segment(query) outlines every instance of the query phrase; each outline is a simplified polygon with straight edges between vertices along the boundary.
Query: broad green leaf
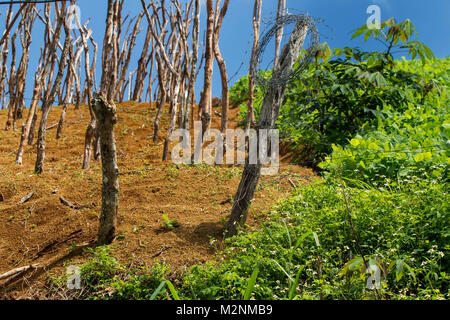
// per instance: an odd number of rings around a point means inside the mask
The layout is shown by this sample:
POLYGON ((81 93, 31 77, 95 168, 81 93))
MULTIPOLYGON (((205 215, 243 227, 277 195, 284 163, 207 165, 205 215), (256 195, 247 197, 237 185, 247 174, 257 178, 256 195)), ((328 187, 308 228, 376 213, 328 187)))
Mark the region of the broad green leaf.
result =
POLYGON ((312 233, 317 247, 320 247, 320 244, 318 236, 316 232, 314 232, 312 233))
POLYGON ((180 300, 180 299, 177 292, 174 287, 172 283, 168 280, 166 280, 166 283, 171 293, 174 300, 180 300))
POLYGON ((166 280, 163 280, 157 288, 153 293, 150 298, 149 300, 155 300, 156 298, 160 293, 165 286, 166 284, 166 280))
POLYGON ((249 300, 253 291, 259 271, 259 266, 258 264, 252 273, 252 274, 249 280, 246 290, 244 294, 243 300, 249 300))
POLYGON ((355 30, 354 34, 353 34, 351 39, 353 39, 359 36, 364 33, 367 29, 367 25, 363 25, 363 26, 355 30))
POLYGON ((302 265, 299 269, 299 271, 298 271, 294 282, 291 284, 289 292, 289 300, 293 300, 296 294, 296 290, 299 282, 300 275, 303 270, 305 267, 305 265, 302 265))
POLYGON ((355 147, 357 147, 361 143, 359 139, 351 139, 350 144, 355 147))
POLYGON ((273 259, 270 260, 275 263, 283 272, 288 278, 290 281, 294 281, 294 280, 291 276, 291 275, 287 273, 285 269, 279 264, 279 262, 273 259))
POLYGON ((372 142, 370 142, 368 146, 368 149, 373 150, 378 150, 379 148, 377 144, 378 143, 372 142))
POLYGON ((426 152, 422 153, 416 154, 414 158, 415 162, 427 161, 431 160, 432 157, 432 153, 430 152, 426 152))
POLYGON ((402 260, 398 259, 396 261, 396 280, 397 282, 400 281, 404 274, 404 265, 402 260))

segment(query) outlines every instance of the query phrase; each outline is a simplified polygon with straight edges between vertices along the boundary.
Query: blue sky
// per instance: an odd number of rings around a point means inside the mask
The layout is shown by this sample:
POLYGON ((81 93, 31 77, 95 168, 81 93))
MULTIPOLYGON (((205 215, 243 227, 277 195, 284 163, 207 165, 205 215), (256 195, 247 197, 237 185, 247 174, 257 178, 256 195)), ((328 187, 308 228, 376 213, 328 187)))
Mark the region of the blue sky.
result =
MULTIPOLYGON (((369 16, 366 12, 368 6, 375 4, 381 8, 381 16, 382 20, 393 17, 400 21, 409 18, 416 25, 419 35, 418 39, 428 45, 434 52, 437 57, 447 57, 450 53, 450 0, 294 0, 287 0, 287 6, 290 12, 303 12, 324 20, 319 26, 321 41, 328 42, 332 48, 348 46, 358 46, 366 50, 374 50, 383 48, 376 42, 365 43, 360 39, 351 40, 351 31, 365 24, 369 16)), ((228 13, 225 18, 221 33, 220 46, 227 64, 228 72, 230 76, 239 71, 230 84, 247 73, 251 47, 252 36, 252 25, 251 20, 254 0, 231 0, 228 13)), ((98 43, 102 43, 105 25, 106 5, 106 0, 78 0, 76 4, 80 5, 83 22, 90 18, 90 26, 94 32, 94 37, 98 43)), ((27 96, 31 95, 34 73, 39 55, 39 49, 42 42, 42 22, 38 21, 33 33, 32 54, 27 85, 27 96)), ((277 0, 263 0, 262 17, 267 19, 275 17, 277 4, 277 0)), ((124 14, 137 15, 141 8, 140 0, 125 0, 124 14)), ((213 96, 221 96, 220 80, 218 68, 215 68, 213 78, 213 96)), ((134 63, 130 66, 129 71, 134 70, 145 34, 145 29, 139 34, 134 63)), ((273 46, 269 46, 266 51, 263 66, 266 66, 273 57, 273 46)), ((202 0, 202 30, 204 30, 206 9, 202 0)), ((199 73, 197 95, 202 85, 203 72, 199 73)), ((2 6, 0 18, 3 22, 6 6, 2 6)), ((100 79, 101 67, 99 66, 96 77, 100 79)), ((0 27, 0 33, 4 32, 4 23, 0 27)), ((146 28, 145 18, 142 27, 146 28)))

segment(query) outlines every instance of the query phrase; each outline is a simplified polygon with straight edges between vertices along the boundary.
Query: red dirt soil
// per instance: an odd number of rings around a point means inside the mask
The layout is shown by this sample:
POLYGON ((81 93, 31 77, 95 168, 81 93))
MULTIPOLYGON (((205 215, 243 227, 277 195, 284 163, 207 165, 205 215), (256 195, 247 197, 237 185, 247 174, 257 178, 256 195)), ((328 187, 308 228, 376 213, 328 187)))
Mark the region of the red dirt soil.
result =
MULTIPOLYGON (((217 248, 209 243, 212 238, 221 240, 224 224, 230 212, 232 198, 239 184, 242 167, 173 165, 170 161, 161 161, 163 145, 164 130, 156 144, 152 142, 154 107, 144 103, 127 102, 118 105, 118 122, 115 127, 120 174, 120 193, 117 237, 111 246, 113 255, 122 263, 129 263, 131 259, 150 265, 154 259, 165 260, 173 270, 183 270, 192 265, 212 260, 217 248), (161 227, 163 213, 179 222, 181 226, 171 231, 164 231, 161 227)), ((67 114, 62 139, 55 140, 56 129, 47 131, 46 157, 44 165, 44 173, 40 175, 33 174, 36 153, 35 146, 28 146, 24 154, 22 167, 14 163, 20 136, 20 131, 0 131, 0 275, 14 268, 35 264, 46 266, 40 275, 29 274, 26 282, 21 281, 21 285, 3 287, 0 279, 0 298, 28 298, 26 288, 30 282, 45 279, 47 272, 64 272, 63 264, 81 264, 90 257, 84 252, 75 257, 64 258, 70 251, 71 246, 95 241, 101 207, 101 163, 92 160, 90 170, 81 170, 85 131, 89 121, 89 113, 85 105, 76 111, 71 107, 67 114), (90 208, 75 210, 63 205, 59 200, 61 196, 71 202, 83 205, 90 204, 90 208), (17 203, 33 190, 34 196, 24 204, 17 203)), ((259 183, 264 188, 256 193, 252 208, 259 213, 268 211, 278 200, 288 197, 292 188, 291 184, 283 174, 289 172, 310 177, 315 176, 311 170, 291 165, 282 165, 278 176, 264 176, 259 183)), ((54 107, 49 118, 49 125, 58 122, 61 110, 58 106, 54 107)), ((291 177, 291 181, 299 187, 309 180, 291 177)), ((258 225, 256 219, 250 212, 248 220, 250 227, 258 225)), ((6 123, 6 110, 0 110, 0 125, 6 123)), ((238 109, 230 109, 230 119, 237 119, 238 109)), ((162 121, 161 128, 167 128, 169 120, 166 116, 162 121)), ((215 116, 212 127, 219 128, 220 120, 215 116)), ((19 120, 17 127, 25 120, 19 120)))

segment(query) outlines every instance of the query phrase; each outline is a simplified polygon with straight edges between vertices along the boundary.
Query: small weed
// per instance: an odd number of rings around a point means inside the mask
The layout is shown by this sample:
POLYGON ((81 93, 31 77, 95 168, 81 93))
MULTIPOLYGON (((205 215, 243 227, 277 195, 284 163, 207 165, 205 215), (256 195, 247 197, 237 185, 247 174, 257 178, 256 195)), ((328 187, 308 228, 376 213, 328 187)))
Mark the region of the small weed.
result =
POLYGON ((121 241, 125 239, 125 234, 122 233, 116 236, 117 241, 118 240, 121 241))
POLYGON ((165 214, 162 215, 163 222, 161 222, 161 227, 167 230, 172 230, 177 227, 179 227, 179 224, 177 220, 170 220, 168 216, 165 214))

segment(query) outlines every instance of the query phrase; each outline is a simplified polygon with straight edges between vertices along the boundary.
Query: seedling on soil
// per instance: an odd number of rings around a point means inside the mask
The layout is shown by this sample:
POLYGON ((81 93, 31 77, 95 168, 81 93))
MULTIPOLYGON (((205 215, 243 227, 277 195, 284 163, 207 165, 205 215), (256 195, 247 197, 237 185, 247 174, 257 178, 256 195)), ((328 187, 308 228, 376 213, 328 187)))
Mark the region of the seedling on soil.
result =
POLYGON ((172 230, 177 227, 179 227, 179 224, 177 220, 170 220, 168 216, 164 214, 163 213, 162 217, 164 221, 161 224, 162 227, 167 230, 172 230))
POLYGON ((134 226, 133 228, 133 232, 136 233, 140 230, 145 228, 145 226, 141 225, 137 226, 134 226))

